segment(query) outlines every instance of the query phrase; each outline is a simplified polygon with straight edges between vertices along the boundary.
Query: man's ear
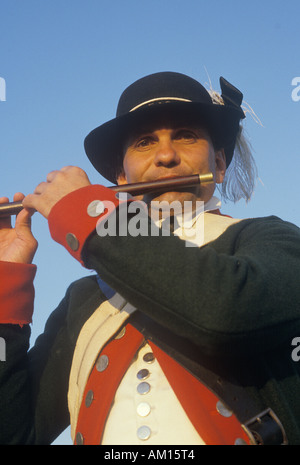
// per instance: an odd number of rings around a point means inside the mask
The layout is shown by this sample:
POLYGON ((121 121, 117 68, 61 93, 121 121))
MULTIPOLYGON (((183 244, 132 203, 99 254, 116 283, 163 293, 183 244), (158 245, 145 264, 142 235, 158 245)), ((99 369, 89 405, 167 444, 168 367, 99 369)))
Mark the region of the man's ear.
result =
POLYGON ((224 149, 223 148, 221 149, 216 151, 215 154, 215 181, 220 184, 223 182, 226 172, 226 158, 224 149))

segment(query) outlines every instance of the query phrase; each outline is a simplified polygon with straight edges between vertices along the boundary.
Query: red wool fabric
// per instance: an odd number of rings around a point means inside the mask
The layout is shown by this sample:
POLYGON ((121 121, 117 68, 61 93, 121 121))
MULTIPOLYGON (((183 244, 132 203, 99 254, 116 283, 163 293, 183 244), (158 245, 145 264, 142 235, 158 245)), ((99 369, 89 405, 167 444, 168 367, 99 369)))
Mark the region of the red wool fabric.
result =
POLYGON ((1 281, 0 296, 0 323, 5 324, 15 324, 24 325, 32 322, 34 295, 34 289, 33 282, 36 272, 36 266, 31 264, 13 263, 1 261, 0 264, 0 277, 1 281))

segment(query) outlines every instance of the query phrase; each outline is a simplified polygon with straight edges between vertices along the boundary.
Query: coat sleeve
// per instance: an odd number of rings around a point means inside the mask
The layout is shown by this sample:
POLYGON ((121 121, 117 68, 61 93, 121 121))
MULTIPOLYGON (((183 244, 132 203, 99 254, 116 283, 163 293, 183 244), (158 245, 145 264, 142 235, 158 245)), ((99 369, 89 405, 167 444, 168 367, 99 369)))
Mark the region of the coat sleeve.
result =
POLYGON ((31 323, 32 319, 34 295, 34 288, 33 283, 36 272, 36 266, 31 264, 13 263, 2 261, 0 261, 0 280, 1 284, 0 291, 0 323, 4 323, 19 324, 20 326, 31 323))
MULTIPOLYGON (((70 424, 67 399, 69 376, 74 349, 79 331, 86 317, 88 317, 85 301, 90 299, 96 284, 92 278, 73 283, 67 291, 66 295, 57 308, 50 316, 46 324, 44 332, 37 339, 34 346, 29 350, 30 326, 28 322, 16 320, 22 315, 21 309, 26 310, 27 301, 21 298, 27 295, 25 281, 21 287, 21 281, 20 273, 15 273, 18 277, 15 290, 22 288, 24 292, 20 294, 18 299, 17 292, 13 293, 10 308, 11 312, 6 311, 6 316, 10 314, 10 323, 4 322, 0 323, 0 337, 5 343, 6 352, 4 360, 0 361, 0 444, 8 445, 31 444, 51 444, 56 437, 70 424)), ((13 290, 12 273, 10 279, 10 289, 13 290)), ((0 304, 3 310, 3 300, 0 304)), ((96 307, 92 304, 91 310, 96 307)), ((6 304, 11 300, 7 298, 6 304)), ((29 307, 33 306, 31 301, 29 307)))
POLYGON ((252 220, 244 220, 230 227, 216 240, 200 248, 185 247, 185 243, 176 237, 129 236, 124 237, 112 236, 100 237, 96 234, 87 241, 83 254, 85 265, 96 270, 106 282, 119 292, 141 311, 172 331, 190 340, 209 355, 232 354, 244 355, 271 350, 300 330, 300 289, 299 285, 300 265, 300 241, 299 228, 275 217, 252 220))
POLYGON ((64 374, 61 369, 61 360, 52 372, 55 382, 48 377, 48 385, 45 386, 45 375, 49 370, 55 353, 61 346, 57 332, 58 325, 63 323, 63 304, 51 317, 46 327, 44 335, 40 336, 34 348, 29 350, 30 332, 30 324, 0 324, 0 336, 5 341, 6 351, 5 361, 0 363, 0 416, 1 420, 0 435, 0 444, 8 445, 29 444, 50 444, 53 440, 68 424, 66 406, 63 400, 65 388, 64 374), (46 388, 43 393, 41 387, 46 388))
MULTIPOLYGON (((89 204, 112 195, 111 189, 95 186, 81 189, 68 195, 55 205, 49 216, 49 226, 52 237, 59 242, 78 260, 88 268, 93 269, 116 291, 123 295, 130 303, 165 327, 198 345, 202 351, 212 355, 225 354, 248 354, 270 350, 300 331, 299 307, 300 293, 298 280, 300 264, 300 243, 299 228, 276 217, 272 217, 243 220, 231 226, 216 240, 200 248, 186 247, 185 242, 174 236, 169 237, 153 234, 147 214, 139 217, 141 235, 130 235, 130 216, 121 216, 127 223, 127 233, 123 234, 124 225, 103 235, 103 217, 89 215, 89 204), (75 246, 66 239, 75 237, 75 246)), ((114 202, 117 226, 121 215, 118 203, 114 202)))

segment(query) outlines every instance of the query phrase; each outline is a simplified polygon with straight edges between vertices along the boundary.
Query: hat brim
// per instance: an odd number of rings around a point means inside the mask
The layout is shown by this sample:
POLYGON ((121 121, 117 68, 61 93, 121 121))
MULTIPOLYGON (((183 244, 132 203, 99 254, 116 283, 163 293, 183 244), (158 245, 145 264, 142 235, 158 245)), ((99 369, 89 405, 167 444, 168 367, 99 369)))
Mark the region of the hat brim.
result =
POLYGON ((145 106, 124 115, 115 118, 105 123, 91 131, 86 137, 84 141, 84 145, 85 151, 90 161, 95 168, 101 175, 112 183, 116 183, 117 172, 123 161, 125 143, 129 136, 135 133, 148 124, 159 124, 163 121, 179 125, 187 125, 196 124, 207 129, 214 144, 215 148, 224 148, 226 157, 226 162, 228 166, 232 158, 236 138, 239 128, 239 123, 241 116, 240 111, 232 107, 222 105, 191 102, 186 102, 164 101, 149 106, 145 106))

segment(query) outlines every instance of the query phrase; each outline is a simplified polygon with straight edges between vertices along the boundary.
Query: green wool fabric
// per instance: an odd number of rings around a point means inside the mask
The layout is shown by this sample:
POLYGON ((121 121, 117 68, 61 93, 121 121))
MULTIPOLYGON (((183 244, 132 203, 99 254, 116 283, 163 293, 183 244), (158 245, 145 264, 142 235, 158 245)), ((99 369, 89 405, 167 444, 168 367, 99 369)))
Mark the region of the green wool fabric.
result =
MULTIPOLYGON (((110 286, 124 297, 141 312, 176 337, 180 337, 194 348, 194 356, 200 364, 204 361, 209 368, 243 387, 262 409, 271 407, 283 423, 290 444, 300 444, 300 364, 292 360, 292 339, 300 335, 300 229, 275 217, 241 220, 231 226, 217 239, 199 248, 186 246, 185 242, 176 237, 127 236, 103 237, 93 234, 84 247, 83 257, 86 268, 93 270, 110 286)), ((69 424, 67 401, 68 382, 75 344, 83 324, 105 298, 98 285, 96 276, 90 276, 71 284, 64 298, 49 318, 44 332, 37 340, 34 347, 28 352, 30 328, 13 325, 0 325, 0 337, 4 337, 7 345, 6 362, 0 363, 0 444, 50 444, 69 424)))

